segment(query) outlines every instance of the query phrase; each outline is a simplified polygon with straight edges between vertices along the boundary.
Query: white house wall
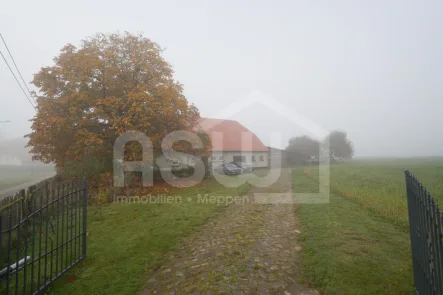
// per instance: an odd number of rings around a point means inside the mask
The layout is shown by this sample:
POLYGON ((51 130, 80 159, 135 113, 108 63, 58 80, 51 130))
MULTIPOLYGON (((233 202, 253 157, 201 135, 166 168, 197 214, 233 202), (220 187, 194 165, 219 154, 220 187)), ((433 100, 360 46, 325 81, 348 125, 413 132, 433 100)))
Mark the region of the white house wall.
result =
MULTIPOLYGON (((251 165, 255 168, 261 168, 269 166, 269 152, 232 152, 212 152, 210 159, 214 165, 218 165, 224 163, 229 163, 234 161, 234 156, 244 156, 247 164, 251 165), (252 161, 252 156, 255 156, 255 162, 252 161)), ((178 162, 185 165, 194 166, 195 162, 190 155, 181 154, 180 156, 176 154, 175 156, 170 155, 168 156, 178 162)), ((158 158, 164 158, 164 155, 159 155, 158 158)))
POLYGON ((213 152, 212 155, 211 160, 214 166, 215 165, 232 162, 234 161, 234 156, 244 156, 247 164, 251 165, 255 168, 259 168, 268 167, 269 159, 268 161, 269 153, 267 152, 234 152, 228 151, 230 152, 213 152), (252 161, 252 156, 255 156, 255 162, 252 161), (261 159, 262 156, 262 161, 261 159))

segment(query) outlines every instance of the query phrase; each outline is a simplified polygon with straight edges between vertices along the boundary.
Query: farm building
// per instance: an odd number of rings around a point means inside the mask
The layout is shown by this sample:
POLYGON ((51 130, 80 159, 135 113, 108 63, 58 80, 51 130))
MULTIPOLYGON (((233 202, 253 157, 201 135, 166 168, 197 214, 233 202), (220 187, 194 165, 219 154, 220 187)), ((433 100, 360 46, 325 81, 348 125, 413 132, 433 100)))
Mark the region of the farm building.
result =
POLYGON ((244 162, 251 165, 255 168, 268 167, 269 163, 269 150, 254 133, 238 122, 233 120, 228 120, 208 118, 202 118, 195 129, 203 131, 210 137, 212 144, 212 153, 210 158, 213 166, 230 162, 244 162))
POLYGON ((270 166, 268 167, 284 167, 287 161, 286 152, 285 150, 280 149, 268 146, 269 154, 269 158, 268 156, 269 161, 268 165, 270 166))

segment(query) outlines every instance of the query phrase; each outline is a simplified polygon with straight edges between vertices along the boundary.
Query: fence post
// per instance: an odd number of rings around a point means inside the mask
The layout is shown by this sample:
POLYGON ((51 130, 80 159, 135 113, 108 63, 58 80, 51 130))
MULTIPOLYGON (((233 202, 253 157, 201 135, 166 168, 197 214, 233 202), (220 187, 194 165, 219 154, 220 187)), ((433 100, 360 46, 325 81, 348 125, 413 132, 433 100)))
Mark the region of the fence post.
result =
POLYGON ((410 238, 412 262, 414 281, 417 285, 419 281, 418 273, 416 257, 417 249, 416 245, 417 233, 416 228, 417 230, 416 217, 414 213, 417 208, 416 200, 412 193, 411 180, 411 175, 409 171, 405 170, 406 189, 407 193, 408 213, 410 229, 410 238))
POLYGON ((35 208, 33 206, 34 203, 32 202, 33 198, 34 190, 34 186, 29 186, 26 195, 26 200, 28 204, 27 206, 29 211, 32 212, 34 212, 35 208))
POLYGON ((86 252, 87 246, 86 242, 87 234, 87 190, 87 183, 86 178, 84 178, 83 183, 83 245, 82 243, 83 249, 83 255, 86 256, 86 252))
POLYGON ((21 214, 22 214, 21 218, 23 221, 26 217, 28 213, 28 211, 26 199, 26 193, 24 189, 22 189, 19 191, 20 199, 21 199, 20 204, 22 211, 21 209, 21 214))
POLYGON ((3 216, 1 212, 0 213, 0 268, 3 268, 4 266, 4 258, 3 241, 3 216))

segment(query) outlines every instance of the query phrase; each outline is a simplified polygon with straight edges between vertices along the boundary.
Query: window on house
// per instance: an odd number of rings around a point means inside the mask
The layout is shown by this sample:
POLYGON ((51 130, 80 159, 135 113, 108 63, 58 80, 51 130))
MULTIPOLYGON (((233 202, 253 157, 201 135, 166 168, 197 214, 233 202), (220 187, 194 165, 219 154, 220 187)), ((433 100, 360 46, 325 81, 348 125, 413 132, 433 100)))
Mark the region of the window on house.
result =
POLYGON ((246 156, 233 156, 233 162, 246 162, 246 156))
POLYGON ((219 156, 219 160, 222 161, 223 160, 223 156, 219 156))
POLYGON ((212 156, 211 159, 213 161, 217 160, 216 159, 216 156, 212 156))
POLYGON ((264 161, 264 156, 260 156, 260 161, 264 161))
POLYGON ((255 162, 255 156, 251 156, 251 161, 254 162, 255 162))

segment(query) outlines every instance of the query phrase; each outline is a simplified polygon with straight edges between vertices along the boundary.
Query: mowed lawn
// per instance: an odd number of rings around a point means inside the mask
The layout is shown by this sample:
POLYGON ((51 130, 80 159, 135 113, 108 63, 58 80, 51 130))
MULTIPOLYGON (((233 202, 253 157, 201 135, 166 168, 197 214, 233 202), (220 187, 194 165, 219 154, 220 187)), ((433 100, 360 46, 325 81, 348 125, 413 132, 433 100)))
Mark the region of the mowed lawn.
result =
MULTIPOLYGON (((303 255, 303 265, 304 279, 310 281, 326 294, 413 294, 413 282, 411 260, 408 215, 404 170, 407 169, 417 176, 439 204, 443 204, 443 158, 356 160, 346 164, 330 166, 331 196, 329 204, 319 205, 301 204, 298 209, 298 213, 303 231, 302 237, 305 248, 303 255)), ((318 168, 312 167, 294 169, 294 184, 296 192, 318 192, 318 168)))
POLYGON ((227 188, 221 185, 214 180, 205 180, 198 185, 190 188, 175 189, 163 194, 169 196, 180 196, 182 202, 170 204, 112 204, 100 208, 92 206, 88 208, 88 219, 87 258, 52 285, 48 290, 48 294, 137 294, 142 288, 150 276, 175 249, 180 246, 180 241, 197 230, 205 221, 221 212, 227 206, 214 204, 198 202, 198 194, 213 196, 240 196, 246 194, 249 186, 245 184, 238 188, 227 188))
MULTIPOLYGON (((306 283, 311 284, 324 294, 413 294, 413 285, 409 235, 396 224, 385 218, 378 216, 357 202, 346 198, 338 194, 332 193, 329 204, 302 204, 297 207, 297 212, 302 232, 300 239, 304 247, 301 258, 302 266, 302 277, 306 283)), ((305 175, 303 168, 293 170, 294 192, 305 193, 318 191, 318 183, 305 175)))

